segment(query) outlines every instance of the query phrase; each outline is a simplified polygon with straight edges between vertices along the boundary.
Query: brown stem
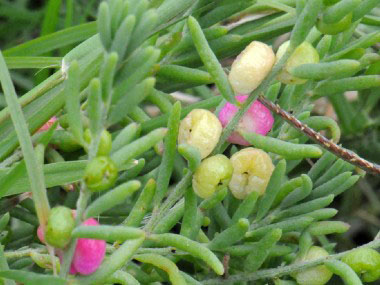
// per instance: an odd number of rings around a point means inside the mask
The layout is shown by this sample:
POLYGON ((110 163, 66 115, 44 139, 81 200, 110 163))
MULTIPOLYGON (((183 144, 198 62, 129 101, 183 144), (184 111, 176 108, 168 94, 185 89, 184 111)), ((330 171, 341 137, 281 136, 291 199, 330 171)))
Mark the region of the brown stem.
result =
POLYGON ((224 254, 223 261, 224 273, 223 277, 224 279, 228 279, 229 277, 229 266, 230 256, 231 255, 227 254, 225 256, 224 254))
POLYGON ((269 109, 279 115, 292 126, 300 131, 327 150, 333 153, 337 156, 350 163, 362 169, 367 172, 375 174, 380 174, 380 166, 374 163, 368 161, 362 158, 352 151, 339 146, 333 142, 311 128, 304 124, 296 118, 281 108, 279 105, 275 104, 264 97, 259 95, 258 100, 269 109))

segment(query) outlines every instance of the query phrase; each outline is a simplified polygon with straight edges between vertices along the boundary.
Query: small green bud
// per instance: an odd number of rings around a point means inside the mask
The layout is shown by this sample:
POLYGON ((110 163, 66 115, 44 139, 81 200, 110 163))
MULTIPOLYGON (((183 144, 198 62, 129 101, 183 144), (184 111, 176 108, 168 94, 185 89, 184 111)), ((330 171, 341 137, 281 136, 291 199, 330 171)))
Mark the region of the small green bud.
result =
POLYGON ((64 248, 70 241, 71 237, 71 233, 75 226, 75 221, 72 212, 68 207, 59 206, 52 209, 48 218, 47 224, 45 230, 45 239, 48 244, 57 248, 64 248))
MULTIPOLYGON (((319 63, 319 55, 315 48, 308 42, 304 42, 298 46, 294 51, 287 61, 284 67, 281 71, 277 77, 279 81, 285 84, 303 84, 308 80, 295 77, 289 73, 290 69, 298 66, 304 64, 315 63, 319 63)), ((288 41, 282 44, 279 48, 276 54, 277 61, 279 61, 286 51, 288 47, 290 42, 288 41)))
POLYGON ((222 130, 222 126, 218 118, 211 112, 207 110, 201 109, 194 109, 181 121, 179 129, 178 142, 180 144, 186 143, 192 146, 197 148, 200 152, 202 158, 207 157, 212 151, 215 147, 219 140, 222 130))
POLYGON ((211 222, 211 221, 209 217, 205 216, 202 221, 202 226, 205 227, 209 226, 211 222))
POLYGON ((205 199, 210 197, 217 191, 227 186, 231 178, 233 172, 233 168, 231 163, 229 159, 223 155, 219 154, 203 160, 199 166, 196 170, 194 174, 192 183, 194 192, 200 197, 205 199))
POLYGON ((106 156, 100 156, 93 159, 87 166, 85 172, 84 179, 87 186, 91 191, 102 191, 108 189, 113 186, 116 180, 118 175, 118 171, 116 166, 110 158, 106 156))
POLYGON ((360 248, 352 251, 348 253, 343 256, 342 261, 348 265, 358 274, 362 274, 363 281, 368 282, 372 282, 380 279, 380 253, 373 249, 369 248, 360 248))
MULTIPOLYGON (((112 145, 112 137, 110 133, 106 130, 103 130, 101 133, 100 140, 99 142, 97 156, 104 156, 108 155, 111 151, 112 145)), ((89 144, 91 144, 92 138, 91 132, 90 129, 86 129, 84 133, 84 140, 89 144)))
MULTIPOLYGON (((323 285, 327 283, 331 278, 333 274, 325 265, 319 265, 314 267, 304 270, 294 274, 293 276, 297 281, 298 285, 323 285)), ((310 261, 325 257, 329 255, 327 251, 320 247, 316 246, 312 246, 309 250, 307 254, 301 259, 296 259, 295 263, 299 262, 310 261)))

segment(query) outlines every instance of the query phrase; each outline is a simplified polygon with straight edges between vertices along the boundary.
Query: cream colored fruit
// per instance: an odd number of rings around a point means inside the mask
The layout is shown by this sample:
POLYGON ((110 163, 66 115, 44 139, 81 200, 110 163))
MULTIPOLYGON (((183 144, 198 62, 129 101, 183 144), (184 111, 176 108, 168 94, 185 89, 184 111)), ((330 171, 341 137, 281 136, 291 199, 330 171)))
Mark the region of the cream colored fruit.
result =
MULTIPOLYGON (((297 281, 298 285, 323 285, 327 283, 331 278, 333 274, 325 265, 319 265, 302 271, 293 275, 292 275, 297 281)), ((314 260, 325 257, 329 255, 326 250, 320 247, 316 246, 312 246, 304 258, 296 260, 295 263, 314 260)))
POLYGON ((201 198, 206 199, 212 196, 216 192, 227 186, 231 178, 233 171, 232 163, 230 161, 226 156, 220 154, 207 158, 201 162, 199 166, 196 170, 193 176, 192 184, 194 192, 201 198))
POLYGON ((222 130, 222 126, 220 122, 216 116, 211 112, 207 110, 201 109, 194 109, 181 121, 179 129, 178 143, 181 144, 186 143, 194 147, 198 148, 201 154, 202 159, 208 156, 212 152, 219 140, 222 130))
POLYGON ((234 61, 231 67, 231 70, 229 74, 229 80, 233 88, 236 93, 249 94, 258 87, 271 70, 275 62, 275 55, 271 47, 261 42, 253 41, 246 47, 234 61))
MULTIPOLYGON (((319 63, 319 55, 317 51, 309 42, 304 42, 298 46, 294 51, 287 61, 284 67, 278 75, 277 78, 279 81, 285 84, 303 84, 308 80, 299 78, 294 76, 289 73, 290 69, 298 66, 303 64, 314 63, 319 63)), ((278 62, 283 55, 286 51, 289 45, 289 41, 285 41, 279 48, 276 54, 276 61, 278 62)))
POLYGON ((234 170, 229 186, 230 189, 235 198, 239 199, 243 199, 255 190, 260 196, 264 194, 274 168, 272 161, 268 154, 262 150, 249 147, 251 148, 246 148, 235 153, 230 159, 234 170))

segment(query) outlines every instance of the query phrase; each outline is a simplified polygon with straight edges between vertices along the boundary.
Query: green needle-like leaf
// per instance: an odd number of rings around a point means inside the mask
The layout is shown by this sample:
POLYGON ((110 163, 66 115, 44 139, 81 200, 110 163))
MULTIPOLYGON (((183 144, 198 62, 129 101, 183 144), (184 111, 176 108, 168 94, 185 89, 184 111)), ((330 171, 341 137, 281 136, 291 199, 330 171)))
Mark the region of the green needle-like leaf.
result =
POLYGON ((0 80, 4 94, 14 126, 24 156, 29 179, 38 218, 41 225, 45 225, 46 224, 50 208, 46 192, 42 168, 42 165, 38 162, 26 122, 13 85, 1 51, 0 53, 0 80))

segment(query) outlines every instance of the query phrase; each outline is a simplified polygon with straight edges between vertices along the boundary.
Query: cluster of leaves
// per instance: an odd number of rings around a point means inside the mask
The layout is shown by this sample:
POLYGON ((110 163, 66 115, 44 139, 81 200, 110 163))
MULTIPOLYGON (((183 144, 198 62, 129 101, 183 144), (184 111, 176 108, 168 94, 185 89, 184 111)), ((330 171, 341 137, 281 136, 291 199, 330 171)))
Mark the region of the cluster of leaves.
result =
MULTIPOLYGON (((68 281, 80 284, 145 284, 170 281, 174 284, 267 283, 268 279, 278 284, 293 284, 290 274, 325 263, 329 269, 350 284, 360 284, 360 278, 339 260, 345 253, 335 253, 336 245, 327 235, 347 232, 349 224, 331 219, 339 212, 334 208, 327 208, 337 196, 343 194, 342 218, 347 221, 358 194, 352 188, 363 174, 351 163, 311 143, 309 137, 278 115, 271 133, 266 137, 246 133, 246 139, 256 147, 268 152, 276 166, 264 196, 251 195, 242 201, 234 198, 226 187, 204 201, 196 197, 191 187, 192 175, 200 161, 199 153, 183 146, 177 147, 178 130, 181 119, 194 109, 215 109, 216 114, 226 102, 233 100, 234 95, 220 62, 236 56, 254 39, 276 46, 279 36, 290 37, 288 50, 260 85, 252 93, 224 130, 213 154, 223 153, 229 157, 240 148, 225 142, 244 113, 256 99, 277 103, 279 107, 317 131, 325 131, 336 144, 343 136, 343 142, 372 160, 378 151, 378 90, 380 85, 378 44, 380 40, 378 0, 364 0, 355 5, 346 0, 340 1, 351 8, 352 19, 344 30, 334 35, 322 34, 316 23, 329 18, 322 0, 231 1, 193 0, 116 0, 100 3, 95 21, 85 22, 95 14, 97 3, 78 5, 65 0, 65 14, 60 16, 61 1, 50 0, 46 6, 45 15, 37 10, 43 22, 41 36, 3 51, 0 57, 0 77, 3 93, 0 98, 3 108, 0 112, 0 274, 6 284, 15 284, 13 280, 27 284, 64 284, 68 281), (64 250, 59 276, 52 275, 52 266, 59 262, 54 256, 54 249, 37 243, 36 227, 46 225, 51 206, 64 205, 77 211, 76 224, 70 244, 64 250), (86 166, 103 150, 101 135, 106 129, 112 134, 112 145, 109 156, 117 166, 118 176, 115 188, 98 194, 91 193, 84 178, 86 166), (77 277, 68 275, 76 238, 96 238, 108 241, 107 258, 93 275, 77 277), (292 75, 308 80, 298 85, 280 84, 276 76, 296 47, 305 41, 317 48, 321 62, 292 69, 292 75), (18 89, 29 89, 24 95, 17 98, 9 73, 13 69, 43 69, 32 89, 22 84, 32 73, 14 73, 18 89), (343 130, 330 117, 313 115, 315 101, 322 97, 331 102, 343 130), (313 261, 294 262, 308 251, 313 244, 324 247, 330 255, 313 261), (36 132, 54 115, 63 129, 56 129, 57 122, 46 132, 36 132), (79 226, 88 217, 97 217, 102 225, 90 227, 79 226), (350 103, 343 93, 358 90, 358 99, 350 103), (175 90, 187 93, 186 97, 170 95, 175 90), (215 84, 221 96, 216 96, 209 84, 215 84), (93 140, 85 140, 85 129, 89 129, 93 140), (55 32, 57 23, 62 20, 64 29, 55 32), (50 77, 47 69, 58 69, 50 77)), ((378 178, 362 179, 360 186, 371 205, 360 214, 372 225, 367 226, 372 240, 364 247, 379 248, 380 241, 377 235, 380 200, 373 190, 378 183, 378 178)), ((12 23, 11 11, 29 12, 24 1, 2 2, 10 7, 8 24, 12 23)), ((35 22, 29 24, 27 38, 39 22, 37 16, 35 22)), ((352 248, 356 244, 340 245, 340 249, 352 248)))

